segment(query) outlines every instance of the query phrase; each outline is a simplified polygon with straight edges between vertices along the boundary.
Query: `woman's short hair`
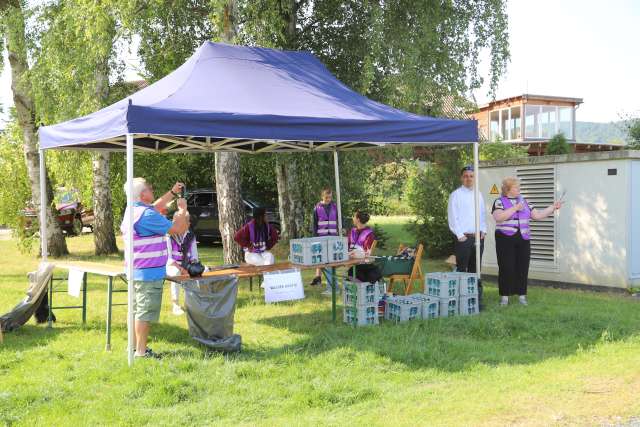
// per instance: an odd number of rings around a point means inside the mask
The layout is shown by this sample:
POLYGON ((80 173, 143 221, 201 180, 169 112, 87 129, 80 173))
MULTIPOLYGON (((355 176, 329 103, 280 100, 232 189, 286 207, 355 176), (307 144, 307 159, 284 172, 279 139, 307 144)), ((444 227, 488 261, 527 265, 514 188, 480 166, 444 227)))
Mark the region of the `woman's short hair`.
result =
MULTIPOLYGON (((144 178, 140 177, 133 178, 133 198, 136 202, 140 201, 140 195, 143 190, 148 187, 148 184, 144 178)), ((128 183, 125 182, 124 186, 125 194, 129 195, 128 194, 128 183)))
POLYGON ((355 215, 355 216, 362 224, 366 224, 369 220, 370 219, 370 215, 368 213, 360 211, 361 210, 356 210, 355 215))
POLYGON ((518 185, 520 183, 519 182, 518 178, 510 176, 511 177, 506 177, 502 180, 501 191, 501 195, 506 197, 509 191, 514 185, 518 185))

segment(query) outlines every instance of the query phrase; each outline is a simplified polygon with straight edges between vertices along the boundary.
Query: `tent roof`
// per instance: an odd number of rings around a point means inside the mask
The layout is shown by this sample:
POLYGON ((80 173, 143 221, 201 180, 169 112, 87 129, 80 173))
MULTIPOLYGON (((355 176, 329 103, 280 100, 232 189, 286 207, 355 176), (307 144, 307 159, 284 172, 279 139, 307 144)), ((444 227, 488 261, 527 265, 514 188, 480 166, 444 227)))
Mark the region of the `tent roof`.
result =
POLYGON ((351 149, 365 148, 386 143, 468 143, 477 141, 477 123, 472 120, 439 119, 411 114, 373 101, 355 92, 336 79, 317 58, 310 53, 238 46, 206 42, 180 67, 159 81, 116 103, 92 114, 55 125, 40 127, 41 148, 124 150, 126 133, 133 133, 135 149, 157 152, 184 152, 221 150, 250 152, 351 149))

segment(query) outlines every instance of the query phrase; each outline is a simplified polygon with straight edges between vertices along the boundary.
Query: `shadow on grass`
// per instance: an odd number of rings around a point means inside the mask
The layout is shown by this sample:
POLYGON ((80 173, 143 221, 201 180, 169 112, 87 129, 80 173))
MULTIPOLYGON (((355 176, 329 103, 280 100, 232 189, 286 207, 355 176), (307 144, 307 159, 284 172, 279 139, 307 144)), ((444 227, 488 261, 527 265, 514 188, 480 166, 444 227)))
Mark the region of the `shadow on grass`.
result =
POLYGON ((263 351, 246 351, 242 355, 258 359, 273 358, 285 353, 303 353, 310 358, 338 349, 356 352, 373 352, 396 363, 400 363, 412 368, 432 368, 448 371, 460 371, 472 365, 529 364, 550 358, 565 357, 602 342, 624 340, 640 333, 640 315, 634 302, 610 296, 603 298, 588 293, 551 290, 536 290, 529 306, 497 307, 497 290, 489 288, 487 302, 489 309, 478 316, 416 321, 397 325, 386 322, 376 327, 355 328, 342 324, 342 309, 335 326, 330 323, 331 312, 327 310, 306 314, 297 314, 263 319, 258 322, 272 327, 284 329, 305 336, 294 344, 263 351))

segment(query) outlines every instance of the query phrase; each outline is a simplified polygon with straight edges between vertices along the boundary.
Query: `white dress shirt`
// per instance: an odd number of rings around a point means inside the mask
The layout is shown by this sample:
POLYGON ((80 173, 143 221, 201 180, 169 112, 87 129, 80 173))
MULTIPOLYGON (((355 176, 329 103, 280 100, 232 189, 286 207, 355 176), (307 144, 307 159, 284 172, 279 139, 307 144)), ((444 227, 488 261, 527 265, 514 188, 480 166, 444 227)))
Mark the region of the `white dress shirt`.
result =
MULTIPOLYGON (((448 223, 450 229, 458 239, 462 238, 466 233, 475 233, 474 190, 462 186, 451 193, 448 204, 448 223)), ((483 197, 479 192, 480 231, 486 234, 486 215, 483 197)))

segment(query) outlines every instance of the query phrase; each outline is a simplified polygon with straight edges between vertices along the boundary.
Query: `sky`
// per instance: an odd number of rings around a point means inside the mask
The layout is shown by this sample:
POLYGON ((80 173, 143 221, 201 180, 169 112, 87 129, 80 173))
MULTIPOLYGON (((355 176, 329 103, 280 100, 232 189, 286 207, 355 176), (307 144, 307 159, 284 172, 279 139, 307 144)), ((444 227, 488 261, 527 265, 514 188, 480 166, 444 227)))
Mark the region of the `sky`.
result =
MULTIPOLYGON (((509 17, 509 33, 511 60, 498 88, 497 99, 527 93, 534 94, 583 98, 584 102, 575 114, 578 121, 608 122, 618 120, 630 114, 640 116, 640 26, 640 0, 509 0, 507 10, 509 17)), ((5 67, 0 79, 0 103, 6 109, 11 104, 10 75, 5 53, 5 67)), ((489 100, 486 87, 474 93, 477 101, 483 103, 489 100)), ((135 79, 135 72, 130 71, 128 78, 135 79)), ((0 117, 0 129, 4 118, 0 117)))

